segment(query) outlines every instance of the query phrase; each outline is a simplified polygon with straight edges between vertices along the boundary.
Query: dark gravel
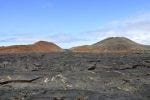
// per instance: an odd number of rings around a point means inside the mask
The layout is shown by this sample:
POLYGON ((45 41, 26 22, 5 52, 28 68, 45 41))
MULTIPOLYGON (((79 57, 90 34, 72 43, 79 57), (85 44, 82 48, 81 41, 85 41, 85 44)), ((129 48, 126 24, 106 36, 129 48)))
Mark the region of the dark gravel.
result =
POLYGON ((1 54, 0 57, 0 100, 150 100, 150 53, 145 53, 113 54, 98 54, 80 53, 62 52, 60 53, 52 53, 46 54, 42 53, 38 54, 35 53, 31 54, 1 54))

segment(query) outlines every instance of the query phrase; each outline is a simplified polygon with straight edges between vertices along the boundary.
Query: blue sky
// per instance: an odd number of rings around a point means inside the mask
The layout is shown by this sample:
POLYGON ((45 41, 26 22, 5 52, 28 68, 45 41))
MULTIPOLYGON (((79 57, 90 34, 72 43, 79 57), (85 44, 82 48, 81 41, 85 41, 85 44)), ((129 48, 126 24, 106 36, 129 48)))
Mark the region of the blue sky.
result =
POLYGON ((74 46, 86 44, 91 44, 99 41, 105 38, 113 36, 124 36, 134 40, 140 43, 150 44, 150 0, 0 0, 0 45, 26 44, 32 43, 40 40, 44 40, 56 43, 62 47, 67 48, 74 46))

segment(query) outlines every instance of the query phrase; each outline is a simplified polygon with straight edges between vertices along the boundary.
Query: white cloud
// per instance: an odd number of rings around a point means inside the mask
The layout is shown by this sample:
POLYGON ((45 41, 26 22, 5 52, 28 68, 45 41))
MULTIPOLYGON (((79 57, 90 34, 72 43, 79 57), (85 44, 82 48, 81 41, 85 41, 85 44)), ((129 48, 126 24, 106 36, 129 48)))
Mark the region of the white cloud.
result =
POLYGON ((108 25, 102 28, 98 29, 94 31, 89 32, 85 32, 80 34, 79 33, 75 35, 70 34, 66 34, 62 33, 52 35, 48 34, 47 35, 43 34, 35 35, 37 34, 31 34, 33 35, 28 34, 24 34, 18 35, 19 34, 9 35, 10 34, 5 35, 1 35, 0 41, 1 45, 5 45, 20 44, 26 44, 33 43, 40 40, 50 41, 55 43, 64 48, 69 48, 74 46, 91 44, 99 41, 103 39, 108 37, 112 37, 121 36, 126 37, 135 41, 139 43, 146 44, 150 44, 150 13, 146 13, 144 14, 140 14, 132 16, 122 20, 113 21, 109 23, 108 24, 108 25))
POLYGON ((137 42, 144 44, 150 44, 150 13, 146 13, 148 14, 143 14, 130 17, 127 17, 129 18, 123 20, 113 21, 106 27, 99 29, 99 30, 87 33, 86 32, 87 38, 88 38, 94 42, 99 41, 105 38, 110 37, 120 36, 129 38, 137 42))

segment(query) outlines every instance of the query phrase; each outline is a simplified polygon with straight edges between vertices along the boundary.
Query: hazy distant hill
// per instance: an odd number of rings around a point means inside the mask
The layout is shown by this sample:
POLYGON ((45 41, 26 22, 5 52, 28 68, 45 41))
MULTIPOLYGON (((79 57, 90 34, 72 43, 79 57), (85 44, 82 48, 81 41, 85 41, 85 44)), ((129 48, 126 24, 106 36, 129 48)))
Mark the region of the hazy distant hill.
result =
POLYGON ((96 53, 100 52, 104 53, 102 52, 131 52, 142 51, 149 50, 149 46, 144 45, 140 44, 137 43, 127 38, 123 37, 112 37, 105 39, 92 45, 87 45, 75 47, 74 47, 70 49, 74 52, 96 52, 96 53))
POLYGON ((60 47, 53 43, 44 41, 41 41, 37 42, 35 44, 27 45, 17 45, 4 47, 0 47, 0 53, 25 53, 38 52, 36 53, 40 52, 44 53, 51 52, 58 52, 63 50, 60 48, 60 47))
MULTIPOLYGON (((111 37, 106 39, 105 39, 101 41, 91 45, 86 45, 82 46, 74 47, 70 49, 73 52, 80 52, 97 53, 105 53, 110 52, 114 53, 127 52, 135 52, 140 51, 144 52, 146 51, 150 51, 150 46, 143 45, 135 42, 127 38, 123 37, 111 37)), ((44 41, 40 41, 33 44, 27 45, 17 45, 2 47, 0 47, 0 53, 33 53, 31 52, 40 53, 57 52, 64 51, 62 48, 51 42, 44 41)))

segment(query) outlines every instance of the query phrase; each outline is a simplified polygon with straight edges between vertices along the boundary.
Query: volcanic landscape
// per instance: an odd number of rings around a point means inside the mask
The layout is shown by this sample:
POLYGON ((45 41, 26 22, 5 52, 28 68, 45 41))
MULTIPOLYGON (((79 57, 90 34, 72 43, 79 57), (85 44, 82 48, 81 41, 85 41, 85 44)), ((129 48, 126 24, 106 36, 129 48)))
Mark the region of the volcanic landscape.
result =
POLYGON ((131 40, 124 37, 111 37, 91 45, 87 45, 83 46, 75 47, 67 50, 60 47, 53 43, 44 41, 40 41, 33 44, 27 45, 19 45, 3 47, 0 47, 0 100, 150 100, 150 46, 137 43, 131 40))

